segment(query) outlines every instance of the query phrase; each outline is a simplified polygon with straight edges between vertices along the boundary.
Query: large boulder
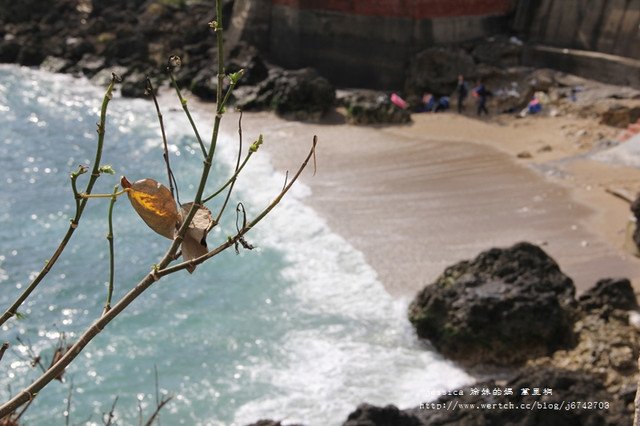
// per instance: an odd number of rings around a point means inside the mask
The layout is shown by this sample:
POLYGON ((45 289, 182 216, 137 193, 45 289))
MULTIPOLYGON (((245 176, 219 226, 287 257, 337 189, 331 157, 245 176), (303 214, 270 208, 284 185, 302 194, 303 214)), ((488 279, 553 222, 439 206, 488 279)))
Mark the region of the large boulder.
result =
POLYGON ((346 93, 340 99, 340 103, 346 108, 347 114, 347 121, 352 124, 390 124, 407 123, 411 121, 411 115, 409 109, 402 109, 393 104, 390 100, 390 96, 383 92, 364 90, 359 90, 346 93))
POLYGON ((433 345, 446 356, 469 364, 486 363, 509 364, 521 363, 530 358, 545 355, 573 343, 573 327, 575 311, 575 288, 571 279, 562 272, 554 260, 538 247, 524 241, 506 249, 495 248, 482 253, 474 260, 461 262, 450 267, 432 284, 425 287, 409 305, 409 319, 416 329, 418 336, 430 340, 433 345))
POLYGON ((256 109, 272 109, 279 115, 289 119, 316 121, 329 111, 335 100, 335 89, 328 80, 321 76, 313 68, 307 68, 296 70, 288 70, 274 67, 269 70, 269 76, 255 86, 246 86, 235 91, 236 105, 245 110, 256 109))
POLYGON ((276 80, 271 101, 271 105, 277 114, 291 118, 317 120, 327 113, 334 103, 335 99, 335 89, 328 80, 321 76, 313 69, 309 68, 298 70, 286 71, 276 80))

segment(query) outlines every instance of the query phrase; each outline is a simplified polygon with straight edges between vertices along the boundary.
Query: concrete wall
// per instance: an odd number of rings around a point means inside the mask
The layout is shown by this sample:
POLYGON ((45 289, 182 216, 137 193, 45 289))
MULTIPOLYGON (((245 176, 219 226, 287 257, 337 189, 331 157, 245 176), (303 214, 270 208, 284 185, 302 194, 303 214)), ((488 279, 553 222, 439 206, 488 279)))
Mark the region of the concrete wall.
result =
POLYGON ((526 65, 549 67, 611 83, 640 87, 640 0, 519 0, 513 27, 522 33, 528 44, 523 60, 526 65))
POLYGON ((531 43, 558 47, 599 52, 632 58, 640 60, 640 0, 520 0, 517 15, 521 18, 528 17, 528 22, 522 22, 521 26, 531 43))
POLYGON ((236 0, 234 16, 241 17, 244 13, 245 23, 241 31, 234 29, 234 36, 257 45, 273 62, 289 68, 312 66, 338 86, 365 87, 384 89, 400 89, 403 85, 407 64, 412 55, 430 46, 467 41, 506 31, 508 27, 507 15, 515 8, 515 0, 236 0), (247 20, 253 24, 246 25, 247 20))

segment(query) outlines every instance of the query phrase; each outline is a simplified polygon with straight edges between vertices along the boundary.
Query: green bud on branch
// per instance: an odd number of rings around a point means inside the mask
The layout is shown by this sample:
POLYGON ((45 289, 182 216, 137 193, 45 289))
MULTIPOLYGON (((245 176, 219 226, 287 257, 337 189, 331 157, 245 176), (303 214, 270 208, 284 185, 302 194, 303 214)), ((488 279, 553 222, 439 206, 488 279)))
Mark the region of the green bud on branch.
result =
POLYGON ((99 172, 108 174, 113 175, 115 174, 115 171, 111 165, 104 165, 99 168, 99 172))
POLYGON ((228 76, 230 81, 232 85, 236 85, 243 76, 245 71, 243 70, 245 69, 240 69, 240 70, 234 73, 229 74, 228 76))
POLYGON ((263 143, 263 136, 261 133, 258 138, 250 147, 250 151, 252 152, 256 152, 263 143))

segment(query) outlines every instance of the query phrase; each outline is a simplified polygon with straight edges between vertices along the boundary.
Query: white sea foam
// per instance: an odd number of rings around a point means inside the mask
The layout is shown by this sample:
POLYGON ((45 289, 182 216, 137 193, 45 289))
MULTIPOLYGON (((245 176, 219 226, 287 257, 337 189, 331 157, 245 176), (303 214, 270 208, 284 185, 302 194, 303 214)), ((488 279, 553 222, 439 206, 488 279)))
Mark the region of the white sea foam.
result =
MULTIPOLYGON (((281 360, 264 360, 257 368, 256 376, 275 385, 279 392, 247 403, 237 410, 235 424, 243 424, 259 418, 269 417, 312 425, 340 424, 359 403, 366 402, 382 405, 393 403, 403 408, 415 406, 424 401, 434 399, 427 394, 436 389, 452 389, 471 382, 472 378, 449 362, 423 347, 416 339, 406 318, 407 301, 393 299, 378 280, 375 271, 366 262, 362 253, 353 248, 345 239, 331 231, 324 219, 304 203, 304 199, 312 195, 309 188, 299 181, 279 206, 258 228, 255 238, 262 244, 283 251, 288 264, 280 274, 288 281, 301 309, 313 319, 287 332, 281 360)), ((238 185, 242 195, 249 198, 252 206, 266 205, 282 185, 284 175, 274 171, 267 156, 262 155, 256 158, 238 185)), ((234 152, 223 148, 221 154, 227 162, 232 160, 234 152)))

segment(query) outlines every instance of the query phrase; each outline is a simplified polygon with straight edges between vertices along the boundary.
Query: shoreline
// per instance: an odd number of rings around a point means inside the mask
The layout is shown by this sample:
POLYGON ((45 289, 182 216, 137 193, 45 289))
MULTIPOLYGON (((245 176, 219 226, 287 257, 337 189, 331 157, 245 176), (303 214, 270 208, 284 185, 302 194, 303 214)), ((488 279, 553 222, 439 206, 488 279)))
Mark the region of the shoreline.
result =
MULTIPOLYGON (((317 171, 315 177, 311 167, 303 173, 302 181, 312 189, 312 195, 304 201, 319 212, 333 230, 344 237, 363 253, 388 292, 395 297, 409 300, 423 287, 432 282, 448 266, 492 247, 505 247, 520 241, 529 241, 542 247, 574 281, 579 294, 603 277, 627 277, 636 289, 640 288, 640 260, 624 249, 626 229, 630 215, 629 204, 604 191, 612 185, 632 187, 640 178, 640 170, 594 162, 585 157, 595 146, 575 140, 559 131, 572 128, 584 140, 583 129, 611 133, 618 130, 593 124, 590 120, 565 117, 532 117, 518 120, 501 114, 485 121, 452 113, 436 114, 414 114, 412 124, 395 126, 356 126, 342 123, 338 112, 319 124, 288 121, 267 112, 244 113, 243 132, 247 141, 261 133, 265 136, 265 147, 276 170, 294 170, 308 151, 314 134, 318 134, 317 171), (527 149, 533 158, 517 159, 517 154, 527 149)), ((230 113, 222 127, 231 134, 237 133, 237 113, 230 113)))

